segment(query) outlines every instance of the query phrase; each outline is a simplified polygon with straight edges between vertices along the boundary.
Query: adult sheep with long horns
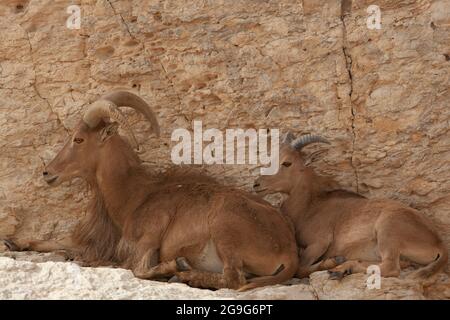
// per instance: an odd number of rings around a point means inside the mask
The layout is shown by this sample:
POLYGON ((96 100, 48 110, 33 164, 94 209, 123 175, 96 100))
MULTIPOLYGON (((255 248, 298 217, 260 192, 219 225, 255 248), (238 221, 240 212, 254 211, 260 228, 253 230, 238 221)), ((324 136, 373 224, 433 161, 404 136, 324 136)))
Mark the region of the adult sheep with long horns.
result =
POLYGON ((93 196, 87 214, 79 224, 72 236, 62 241, 5 241, 6 245, 15 250, 55 251, 62 248, 73 252, 90 265, 114 264, 131 269, 137 277, 147 279, 163 278, 175 275, 182 281, 197 287, 246 289, 280 283, 289 279, 295 274, 298 266, 298 256, 293 229, 288 220, 268 203, 249 193, 220 185, 207 176, 185 172, 176 172, 161 174, 147 172, 137 155, 130 146, 117 132, 119 125, 127 130, 137 145, 130 126, 119 107, 127 106, 139 111, 151 123, 154 133, 159 134, 159 126, 155 115, 145 101, 133 93, 122 91, 115 91, 104 96, 90 105, 69 140, 51 162, 46 166, 43 176, 48 185, 54 186, 76 177, 84 178, 93 190, 93 196))

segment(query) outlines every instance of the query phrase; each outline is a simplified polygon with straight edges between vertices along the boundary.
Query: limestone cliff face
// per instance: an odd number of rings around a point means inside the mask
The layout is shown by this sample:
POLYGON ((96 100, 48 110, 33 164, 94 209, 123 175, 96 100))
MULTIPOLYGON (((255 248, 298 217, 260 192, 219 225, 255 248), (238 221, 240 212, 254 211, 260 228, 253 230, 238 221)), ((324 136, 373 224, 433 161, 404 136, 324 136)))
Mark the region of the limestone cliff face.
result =
MULTIPOLYGON (((160 118, 162 133, 160 140, 153 137, 149 126, 139 114, 128 113, 145 151, 139 156, 150 164, 163 167, 170 163, 171 133, 176 127, 191 128, 193 120, 201 120, 206 128, 279 128, 297 133, 315 132, 327 137, 334 143, 315 165, 320 173, 335 175, 343 186, 372 197, 385 197, 396 199, 423 211, 437 222, 446 241, 450 244, 450 0, 393 1, 283 0, 270 1, 248 0, 191 0, 187 1, 119 0, 2 0, 0 6, 0 237, 57 239, 68 233, 82 214, 89 194, 83 183, 78 181, 50 190, 41 179, 42 168, 61 147, 89 101, 112 88, 125 88, 138 93, 151 103, 160 118), (81 7, 81 29, 66 28, 67 8, 71 3, 81 7), (367 7, 372 4, 378 5, 381 11, 381 29, 369 29, 367 7)), ((256 174, 250 166, 207 166, 210 172, 228 184, 248 189, 256 174)))

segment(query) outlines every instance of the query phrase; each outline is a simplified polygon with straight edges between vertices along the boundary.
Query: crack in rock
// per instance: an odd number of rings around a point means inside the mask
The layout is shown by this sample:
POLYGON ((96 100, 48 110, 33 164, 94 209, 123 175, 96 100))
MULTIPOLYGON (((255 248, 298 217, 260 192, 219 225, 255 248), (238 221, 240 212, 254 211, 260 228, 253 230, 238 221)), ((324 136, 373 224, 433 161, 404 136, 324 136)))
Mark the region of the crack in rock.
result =
POLYGON ((119 16, 122 22, 122 23, 127 31, 127 32, 132 39, 137 41, 139 42, 133 35, 131 32, 129 27, 122 15, 122 14, 117 12, 114 7, 110 1, 111 0, 107 0, 107 1, 113 12, 115 16, 119 16))
POLYGON ((29 46, 30 58, 30 60, 32 64, 34 76, 33 82, 31 85, 35 92, 37 96, 47 104, 50 110, 51 114, 52 114, 56 117, 58 124, 62 126, 68 135, 70 135, 70 131, 69 130, 64 124, 60 118, 57 112, 54 111, 50 103, 47 98, 44 97, 40 92, 37 87, 37 79, 36 64, 33 57, 33 49, 30 38, 29 34, 26 30, 22 28, 25 33, 29 46))
POLYGON ((319 294, 313 284, 310 281, 309 287, 313 296, 315 297, 315 300, 321 300, 319 296, 319 294))
MULTIPOLYGON (((140 41, 137 37, 133 35, 126 21, 120 12, 117 12, 110 0, 107 0, 108 3, 112 10, 114 14, 120 18, 122 23, 127 31, 127 32, 131 38, 140 44, 141 44, 147 57, 149 57, 149 55, 146 45, 145 47, 145 42, 140 41)), ((182 103, 181 97, 180 96, 176 90, 174 85, 173 83, 170 79, 167 72, 166 68, 160 58, 158 61, 166 79, 169 85, 172 89, 175 94, 176 97, 179 102, 179 106, 180 106, 179 112, 186 118, 186 116, 183 112, 181 107, 182 103)))
POLYGON ((351 122, 352 142, 352 146, 350 162, 354 172, 355 178, 356 188, 356 192, 359 192, 359 178, 358 171, 354 156, 355 150, 356 138, 357 140, 356 131, 355 121, 356 115, 356 110, 352 100, 354 88, 353 81, 352 66, 353 62, 352 57, 348 51, 347 29, 345 20, 346 16, 350 14, 352 0, 342 0, 341 5, 341 14, 340 18, 342 23, 342 50, 345 60, 346 65, 346 69, 348 73, 348 79, 350 88, 348 93, 351 113, 351 122))

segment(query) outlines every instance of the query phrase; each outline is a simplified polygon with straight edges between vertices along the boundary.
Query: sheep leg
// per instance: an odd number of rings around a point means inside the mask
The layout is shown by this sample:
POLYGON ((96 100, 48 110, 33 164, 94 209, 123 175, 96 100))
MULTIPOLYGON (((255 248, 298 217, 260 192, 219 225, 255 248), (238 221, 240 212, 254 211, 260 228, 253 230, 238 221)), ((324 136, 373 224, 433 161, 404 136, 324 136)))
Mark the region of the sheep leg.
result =
POLYGON ((335 268, 329 270, 330 275, 330 279, 336 280, 340 280, 345 276, 354 273, 365 273, 370 265, 380 265, 380 270, 381 276, 385 277, 398 276, 400 273, 400 267, 405 268, 411 266, 411 263, 407 261, 400 261, 394 256, 392 259, 392 255, 387 255, 381 263, 378 261, 369 262, 365 262, 354 260, 347 261, 335 268))
POLYGON ((161 278, 174 275, 177 270, 177 265, 176 260, 170 260, 172 261, 163 262, 157 265, 146 270, 145 270, 141 268, 137 268, 133 269, 133 273, 137 278, 144 279, 152 279, 161 278))
POLYGON ((73 258, 76 254, 77 250, 73 249, 75 247, 71 238, 65 238, 59 241, 49 240, 44 240, 22 241, 14 241, 7 239, 2 241, 7 247, 11 251, 29 251, 44 252, 65 251, 66 258, 73 258))
POLYGON ((379 247, 381 259, 382 260, 380 266, 381 275, 384 277, 398 277, 400 274, 401 269, 400 264, 400 255, 397 250, 393 250, 390 248, 381 248, 379 247))
POLYGON ((347 275, 354 273, 365 273, 370 265, 375 264, 375 262, 364 262, 356 260, 349 260, 338 266, 328 271, 330 275, 330 279, 335 280, 339 280, 346 276, 347 275))
POLYGON ((228 268, 224 268, 223 274, 196 270, 192 270, 185 258, 181 257, 176 259, 164 262, 145 270, 141 267, 138 267, 133 270, 133 274, 137 277, 143 279, 154 279, 175 276, 182 282, 188 283, 191 287, 220 289, 221 288, 232 288, 237 289, 246 283, 243 273, 236 269, 228 268))
POLYGON ((247 283, 245 276, 242 269, 230 267, 224 267, 223 273, 217 273, 202 271, 195 270, 179 272, 175 275, 183 282, 187 283, 192 287, 212 289, 218 289, 225 288, 238 289, 247 283))
POLYGON ((179 257, 175 259, 167 261, 162 262, 152 267, 148 266, 150 259, 154 252, 153 250, 147 253, 143 258, 138 266, 133 269, 133 273, 137 278, 146 279, 154 279, 159 278, 170 277, 174 275, 180 271, 186 271, 191 269, 190 265, 184 257, 179 257))
POLYGON ((22 241, 14 241, 9 239, 3 240, 4 244, 7 246, 10 251, 28 251, 47 252, 70 249, 72 242, 69 238, 60 241, 44 240, 22 241))
POLYGON ((407 261, 400 261, 400 252, 396 249, 400 246, 392 242, 392 238, 388 236, 383 236, 383 232, 379 232, 377 241, 378 249, 381 259, 381 261, 371 261, 373 262, 365 261, 351 260, 329 271, 331 279, 341 279, 348 274, 357 273, 365 273, 370 265, 379 265, 381 276, 386 277, 395 277, 400 276, 401 266, 406 267, 411 264, 407 261))
POLYGON ((383 277, 399 277, 401 269, 400 264, 400 253, 399 249, 401 245, 396 238, 392 236, 393 231, 393 227, 388 225, 382 225, 378 231, 377 229, 377 245, 379 254, 381 258, 380 270, 383 277))
POLYGON ((400 260, 400 267, 401 269, 408 268, 414 265, 409 261, 404 260, 400 260))
POLYGON ((302 278, 308 277, 310 273, 320 270, 324 270, 320 268, 330 265, 330 261, 325 260, 323 263, 319 262, 320 263, 314 263, 322 257, 328 249, 329 246, 329 242, 318 242, 311 245, 307 246, 300 256, 300 260, 299 267, 297 273, 297 277, 302 278))
POLYGON ((327 270, 334 268, 339 265, 340 265, 346 261, 345 257, 341 256, 335 256, 337 257, 328 258, 324 260, 322 260, 315 264, 311 266, 311 270, 313 270, 312 272, 327 270))
POLYGON ((204 271, 194 270, 178 272, 176 275, 181 281, 187 283, 193 287, 215 289, 225 288, 238 289, 247 283, 243 269, 243 265, 242 260, 236 258, 236 251, 231 247, 226 244, 217 243, 216 246, 217 252, 223 263, 223 272, 219 273, 204 271))

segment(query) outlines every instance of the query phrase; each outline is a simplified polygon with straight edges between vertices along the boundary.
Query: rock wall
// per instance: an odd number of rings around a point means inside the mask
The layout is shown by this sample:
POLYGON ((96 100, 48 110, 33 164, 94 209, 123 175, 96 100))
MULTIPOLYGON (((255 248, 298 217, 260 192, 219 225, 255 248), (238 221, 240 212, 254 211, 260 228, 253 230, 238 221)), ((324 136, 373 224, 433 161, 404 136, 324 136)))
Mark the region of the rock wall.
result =
MULTIPOLYGON (((280 128, 298 133, 315 132, 330 138, 334 143, 316 164, 318 172, 337 176, 342 185, 371 197, 386 197, 396 199, 423 211, 437 222, 446 241, 450 244, 450 71, 450 0, 353 1, 349 0, 278 0, 274 1, 242 0, 225 1, 221 0, 158 1, 154 0, 1 0, 0 8, 0 237, 58 239, 68 233, 82 214, 89 194, 83 182, 75 181, 50 190, 41 179, 42 168, 61 147, 89 101, 112 88, 126 88, 138 93, 154 106, 162 125, 162 136, 158 140, 151 135, 149 126, 138 114, 128 113, 144 148, 141 158, 151 165, 165 167, 170 163, 171 133, 176 127, 190 128, 193 120, 201 120, 206 128, 280 128), (81 7, 81 29, 66 28, 67 8, 71 3, 81 7), (381 29, 369 29, 367 7, 372 4, 378 5, 381 11, 381 29)), ((225 183, 248 189, 255 175, 250 166, 215 166, 205 168, 225 183)))

